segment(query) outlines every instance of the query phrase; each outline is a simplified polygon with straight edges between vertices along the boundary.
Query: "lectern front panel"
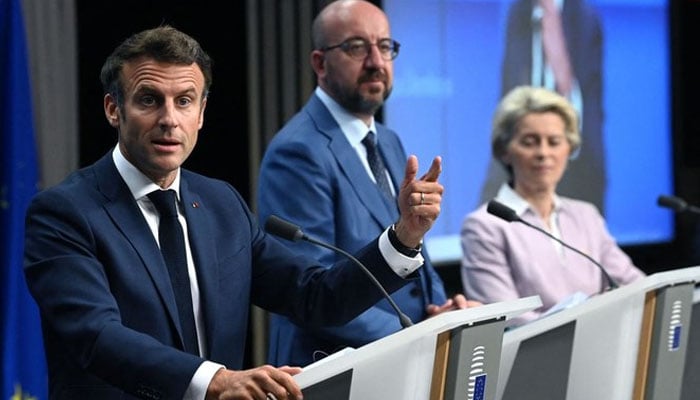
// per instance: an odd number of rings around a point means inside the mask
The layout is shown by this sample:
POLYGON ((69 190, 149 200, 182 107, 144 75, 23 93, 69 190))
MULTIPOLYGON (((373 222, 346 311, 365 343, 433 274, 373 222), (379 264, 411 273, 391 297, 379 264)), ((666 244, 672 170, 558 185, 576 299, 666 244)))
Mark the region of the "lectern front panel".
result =
POLYGON ((330 399, 337 400, 346 400, 350 398, 350 391, 352 383, 352 369, 351 369, 331 377, 325 380, 304 388, 302 392, 305 400, 326 400, 330 399))
POLYGON ((694 284, 690 283, 685 283, 662 288, 657 291, 652 342, 651 341, 648 375, 644 400, 672 400, 681 398, 682 379, 687 351, 688 337, 688 331, 690 327, 694 284))
POLYGON ((451 333, 450 346, 447 363, 444 395, 443 400, 493 400, 496 393, 501 354, 502 339, 505 326, 505 319, 501 319, 478 324, 473 324, 454 329, 451 333))
POLYGON ((567 389, 576 322, 575 320, 522 341, 519 345, 511 372, 505 385, 503 400, 531 400, 554 399, 566 399, 567 389))
MULTIPOLYGON (((681 400, 695 400, 700 399, 700 301, 693 305, 690 327, 688 334, 688 338, 687 349, 683 379, 681 400)), ((696 291, 700 290, 699 287, 696 291)))

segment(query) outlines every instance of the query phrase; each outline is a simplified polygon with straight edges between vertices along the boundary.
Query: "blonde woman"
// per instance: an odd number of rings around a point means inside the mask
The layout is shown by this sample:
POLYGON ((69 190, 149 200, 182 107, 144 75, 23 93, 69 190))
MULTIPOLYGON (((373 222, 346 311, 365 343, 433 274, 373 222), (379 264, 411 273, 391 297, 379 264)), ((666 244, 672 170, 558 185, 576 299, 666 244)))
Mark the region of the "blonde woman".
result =
MULTIPOLYGON (((601 264, 618 284, 627 284, 645 275, 619 247, 608 231, 604 219, 594 205, 575 199, 557 196, 556 189, 566 170, 569 158, 579 147, 580 139, 578 118, 573 106, 562 96, 552 91, 538 87, 520 86, 509 92, 499 104, 493 120, 492 143, 492 154, 506 170, 509 178, 500 188, 495 199, 514 210, 520 218, 547 231, 572 246, 583 251, 601 264)), ((512 320, 510 324, 515 325, 535 319, 552 307, 575 294, 591 295, 601 292, 608 283, 599 268, 584 257, 562 246, 550 238, 522 224, 510 224, 487 213, 485 204, 465 217, 461 232, 463 255, 461 270, 465 293, 469 298, 486 303, 505 301, 539 294, 543 303, 542 307, 512 320)))

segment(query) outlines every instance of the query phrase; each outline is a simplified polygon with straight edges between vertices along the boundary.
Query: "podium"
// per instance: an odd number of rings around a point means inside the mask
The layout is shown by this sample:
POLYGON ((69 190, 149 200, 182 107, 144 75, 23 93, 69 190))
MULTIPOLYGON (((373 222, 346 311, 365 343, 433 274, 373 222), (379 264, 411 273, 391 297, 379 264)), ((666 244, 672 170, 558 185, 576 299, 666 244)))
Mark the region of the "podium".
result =
POLYGON ((623 287, 590 298, 580 305, 557 312, 504 333, 496 400, 556 399, 583 400, 595 399, 674 400, 697 399, 700 383, 698 362, 700 313, 697 285, 700 281, 700 266, 653 274, 623 287))
POLYGON ((505 320, 542 306, 538 295, 509 302, 496 303, 462 310, 447 312, 428 319, 376 341, 355 349, 349 348, 333 354, 304 368, 302 372, 294 377, 302 389, 305 400, 331 399, 336 400, 411 400, 441 400, 454 399, 491 400, 495 397, 505 320))

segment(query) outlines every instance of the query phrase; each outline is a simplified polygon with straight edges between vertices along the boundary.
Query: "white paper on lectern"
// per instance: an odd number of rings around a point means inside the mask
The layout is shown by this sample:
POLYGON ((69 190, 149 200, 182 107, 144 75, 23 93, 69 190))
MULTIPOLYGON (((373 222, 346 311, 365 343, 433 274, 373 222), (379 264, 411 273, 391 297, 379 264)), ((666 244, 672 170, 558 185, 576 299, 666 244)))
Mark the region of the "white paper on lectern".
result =
POLYGON ((325 357, 309 365, 302 370, 307 371, 314 368, 322 368, 326 364, 333 362, 336 359, 342 357, 351 352, 357 350, 352 347, 346 347, 325 357))
POLYGON ((293 376, 302 389, 353 368, 353 385, 350 399, 391 398, 399 398, 403 400, 428 398, 437 334, 465 324, 474 323, 502 317, 509 319, 528 311, 534 310, 542 305, 539 295, 507 302, 494 303, 472 308, 447 312, 420 322, 410 327, 356 349, 350 349, 329 361, 321 360, 308 366, 299 374, 293 376), (380 386, 373 386, 371 395, 361 392, 368 389, 366 382, 381 382, 380 386))
POLYGON ((578 291, 566 297, 562 300, 553 306, 541 315, 541 318, 555 313, 581 304, 587 300, 589 296, 582 292, 578 291))

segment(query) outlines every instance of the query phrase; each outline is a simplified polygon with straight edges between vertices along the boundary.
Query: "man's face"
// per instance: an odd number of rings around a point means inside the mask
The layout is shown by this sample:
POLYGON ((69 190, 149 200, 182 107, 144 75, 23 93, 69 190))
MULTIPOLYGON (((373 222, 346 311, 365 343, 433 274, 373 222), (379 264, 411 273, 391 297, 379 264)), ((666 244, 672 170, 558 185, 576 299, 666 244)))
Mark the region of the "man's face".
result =
POLYGON ((390 38, 389 24, 384 14, 378 9, 370 7, 366 9, 353 13, 344 14, 335 24, 329 24, 331 31, 328 36, 328 45, 336 45, 351 39, 362 39, 372 44, 370 51, 364 59, 357 59, 339 48, 319 53, 323 58, 323 67, 318 70, 320 86, 340 104, 354 114, 367 117, 374 115, 391 92, 393 84, 393 61, 384 59, 377 44, 381 40, 390 38))
POLYGON ((190 155, 196 144, 199 129, 203 126, 203 115, 207 99, 203 100, 204 78, 200 69, 196 64, 188 65, 176 65, 158 62, 151 59, 143 58, 124 64, 121 76, 124 94, 123 107, 119 108, 114 97, 106 94, 104 102, 105 112, 111 125, 117 128, 119 133, 119 146, 126 159, 156 183, 163 187, 169 186, 175 177, 178 169, 190 155))

